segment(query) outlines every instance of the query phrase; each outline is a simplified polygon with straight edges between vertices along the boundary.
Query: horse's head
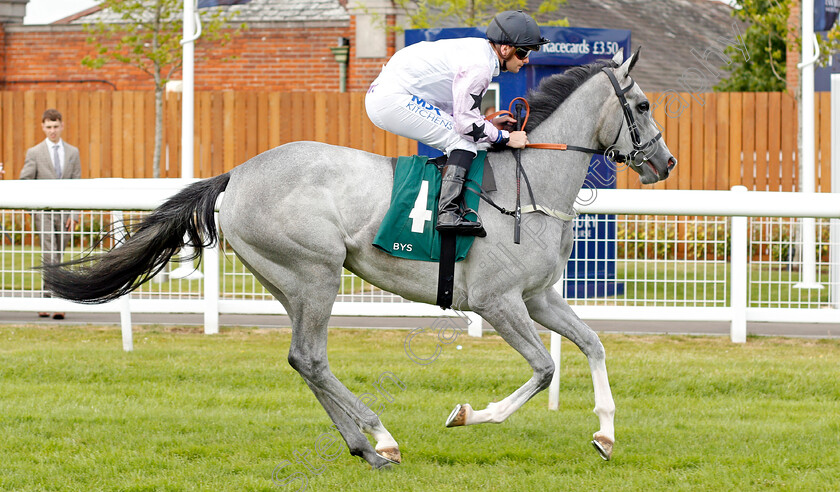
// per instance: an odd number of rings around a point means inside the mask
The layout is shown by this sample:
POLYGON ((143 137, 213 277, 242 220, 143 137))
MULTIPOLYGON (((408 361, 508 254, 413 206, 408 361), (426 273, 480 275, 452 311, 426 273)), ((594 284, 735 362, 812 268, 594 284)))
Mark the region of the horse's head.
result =
POLYGON ((641 88, 630 78, 630 72, 640 56, 638 48, 626 61, 621 49, 612 60, 616 68, 604 67, 602 76, 605 84, 610 84, 614 94, 603 107, 599 116, 598 135, 599 144, 610 149, 608 156, 620 160, 625 159, 628 166, 640 175, 640 179, 643 184, 651 184, 667 178, 677 163, 661 136, 659 128, 652 116, 651 105, 641 88))

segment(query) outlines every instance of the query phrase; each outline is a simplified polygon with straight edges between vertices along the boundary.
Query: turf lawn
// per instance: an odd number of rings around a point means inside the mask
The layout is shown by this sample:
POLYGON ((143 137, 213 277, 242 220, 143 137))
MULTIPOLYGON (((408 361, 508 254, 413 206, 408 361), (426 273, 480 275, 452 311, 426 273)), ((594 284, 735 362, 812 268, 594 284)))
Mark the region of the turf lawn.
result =
MULTIPOLYGON (((464 336, 442 349, 438 358, 428 365, 416 365, 404 352, 405 331, 333 329, 330 342, 332 369, 354 393, 378 396, 375 406, 402 449, 403 464, 379 473, 348 453, 321 407, 285 359, 291 336, 288 330, 224 329, 218 336, 205 336, 196 329, 137 328, 134 353, 123 353, 117 327, 62 327, 0 326, 0 490, 304 490, 399 491, 676 490, 836 490, 840 481, 840 342, 751 337, 745 345, 733 345, 724 337, 604 335, 616 410, 617 441, 613 461, 603 462, 588 442, 597 428, 588 365, 577 348, 564 341, 560 411, 547 411, 547 393, 540 394, 503 424, 448 429, 442 424, 455 404, 468 402, 479 408, 506 396, 530 376, 526 363, 496 335, 471 340, 464 336), (389 370, 405 389, 381 376, 389 370)), ((421 336, 412 346, 418 357, 434 353, 434 338, 421 336)))

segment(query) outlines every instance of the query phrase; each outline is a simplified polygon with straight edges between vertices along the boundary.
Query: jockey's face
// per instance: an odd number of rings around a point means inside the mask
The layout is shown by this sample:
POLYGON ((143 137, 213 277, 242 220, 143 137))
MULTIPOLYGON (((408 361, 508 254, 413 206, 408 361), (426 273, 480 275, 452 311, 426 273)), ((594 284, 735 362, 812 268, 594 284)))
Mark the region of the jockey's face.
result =
POLYGON ((501 61, 505 62, 506 71, 513 73, 518 73, 523 66, 530 60, 527 56, 524 60, 518 58, 515 54, 516 52, 516 48, 508 45, 501 45, 499 48, 499 52, 501 56, 501 61))

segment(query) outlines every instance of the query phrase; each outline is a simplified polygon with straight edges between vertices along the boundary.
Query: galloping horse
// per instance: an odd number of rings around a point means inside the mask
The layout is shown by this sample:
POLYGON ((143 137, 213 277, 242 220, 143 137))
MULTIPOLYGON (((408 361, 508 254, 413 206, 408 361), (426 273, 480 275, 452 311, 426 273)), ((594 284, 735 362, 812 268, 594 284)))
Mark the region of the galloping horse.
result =
MULTIPOLYGON (((433 263, 401 260, 387 255, 370 244, 389 205, 393 176, 391 159, 361 151, 311 142, 295 142, 264 152, 227 173, 188 186, 146 217, 123 245, 102 255, 44 267, 46 287, 59 296, 84 303, 101 303, 129 293, 160 271, 177 251, 184 246, 207 247, 219 237, 214 222, 214 205, 223 191, 218 220, 225 237, 244 264, 284 306, 293 324, 288 362, 302 376, 344 438, 352 455, 361 456, 376 469, 402 460, 397 443, 374 412, 362 404, 331 372, 327 356, 328 322, 344 268, 380 288, 417 302, 436 303, 438 266, 433 263), (371 435, 377 444, 373 448, 361 430, 371 435)), ((531 320, 573 341, 588 358, 594 387, 595 412, 601 422, 592 442, 604 460, 611 457, 614 441, 614 406, 607 375, 604 349, 596 333, 580 320, 553 286, 560 280, 573 245, 572 221, 545 216, 539 239, 524 235, 520 245, 511 243, 512 217, 488 212, 483 221, 488 237, 475 242, 467 258, 455 266, 454 298, 461 301, 457 308, 477 312, 532 366, 533 376, 509 396, 478 411, 465 404, 457 406, 447 421, 448 426, 501 422, 549 384, 555 367, 531 320), (495 254, 499 244, 505 244, 512 255, 495 254)), ((628 74, 638 58, 638 50, 625 61, 621 52, 610 61, 597 62, 546 78, 528 99, 532 112, 527 128, 531 142, 570 144, 567 153, 538 148, 521 151, 522 165, 529 175, 535 197, 545 209, 574 215, 573 205, 586 177, 591 153, 613 147, 646 185, 666 178, 676 164, 650 114, 650 103, 628 74)), ((488 193, 493 201, 510 206, 516 200, 515 159, 510 151, 490 153, 498 190, 488 193)))

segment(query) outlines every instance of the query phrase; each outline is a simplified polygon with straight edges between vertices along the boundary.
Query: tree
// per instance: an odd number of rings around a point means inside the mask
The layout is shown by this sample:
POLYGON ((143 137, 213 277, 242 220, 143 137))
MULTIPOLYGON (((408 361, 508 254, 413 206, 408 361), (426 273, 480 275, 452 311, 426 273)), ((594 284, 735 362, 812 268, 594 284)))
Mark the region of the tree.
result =
MULTIPOLYGON (((738 0, 735 5, 732 13, 733 17, 749 23, 743 38, 744 44, 750 56, 748 61, 740 56, 730 56, 733 63, 729 66, 730 74, 722 79, 713 89, 719 91, 740 92, 777 91, 786 91, 786 52, 791 39, 788 23, 789 11, 789 2, 772 0, 738 0)), ((728 51, 735 51, 731 46, 728 51)))
MULTIPOLYGON (((453 23, 458 26, 486 26, 497 12, 508 10, 528 10, 528 0, 396 0, 392 2, 406 14, 410 28, 425 28, 440 27, 446 24, 453 23)), ((529 12, 536 17, 554 13, 561 4, 565 4, 566 0, 542 0, 536 12, 529 12)), ((545 23, 545 25, 562 26, 568 26, 568 21, 564 18, 545 23)))
MULTIPOLYGON (((84 26, 89 35, 86 41, 96 47, 96 54, 83 59, 81 64, 93 69, 100 68, 110 61, 115 61, 136 67, 152 77, 155 87, 155 143, 153 159, 153 177, 159 178, 163 136, 163 96, 165 85, 182 64, 182 48, 180 41, 183 35, 183 0, 103 0, 102 8, 120 16, 119 23, 106 24, 101 20, 94 24, 88 24, 84 26)), ((225 29, 237 12, 218 8, 202 12, 202 40, 225 44, 245 27, 244 23, 237 30, 225 29)))
MULTIPOLYGON (((799 51, 801 38, 798 23, 792 25, 790 17, 791 5, 797 4, 799 0, 736 0, 733 6, 733 17, 750 24, 745 33, 744 41, 751 58, 747 61, 737 55, 731 57, 735 62, 729 67, 730 75, 722 79, 714 88, 719 91, 783 91, 787 89, 786 76, 786 55, 788 51, 799 51)), ((840 50, 840 25, 835 24, 830 31, 819 35, 821 52, 819 63, 823 66, 827 64, 832 54, 840 50)))

